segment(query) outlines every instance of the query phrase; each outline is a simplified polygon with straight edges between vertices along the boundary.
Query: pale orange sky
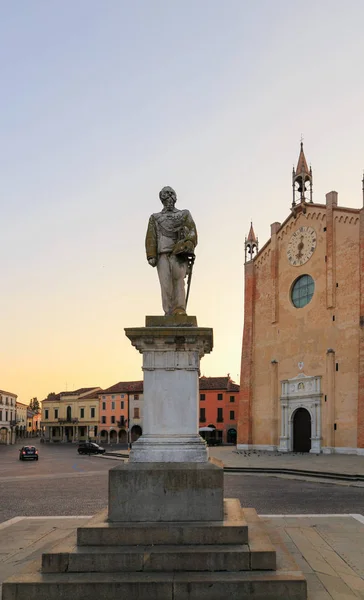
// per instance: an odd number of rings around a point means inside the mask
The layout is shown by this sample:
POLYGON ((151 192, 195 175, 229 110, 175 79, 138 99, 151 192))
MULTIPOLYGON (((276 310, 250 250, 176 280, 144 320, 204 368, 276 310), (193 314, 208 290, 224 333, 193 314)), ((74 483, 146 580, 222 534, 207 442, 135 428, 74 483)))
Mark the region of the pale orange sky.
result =
POLYGON ((261 246, 268 240, 271 222, 284 220, 290 212, 292 166, 297 162, 300 138, 303 132, 306 156, 314 172, 314 202, 324 202, 326 192, 336 189, 341 206, 362 206, 361 180, 364 163, 364 84, 362 76, 364 4, 356 1, 305 2, 305 16, 299 1, 188 0, 172 3, 163 0, 132 2, 113 0, 101 6, 97 0, 78 0, 74 3, 33 1, 25 8, 9 2, 0 22, 2 94, 0 98, 0 162, 2 233, 0 237, 1 277, 0 388, 16 393, 22 402, 58 391, 87 386, 108 387, 119 381, 142 378, 141 356, 124 336, 124 327, 143 326, 146 314, 162 314, 157 273, 145 262, 144 239, 149 214, 160 210, 159 191, 166 184, 177 190, 179 208, 190 209, 200 234, 188 312, 197 316, 199 325, 214 327, 215 350, 201 362, 201 374, 215 376, 230 374, 235 381, 239 380, 243 311, 244 238, 252 221, 261 246))

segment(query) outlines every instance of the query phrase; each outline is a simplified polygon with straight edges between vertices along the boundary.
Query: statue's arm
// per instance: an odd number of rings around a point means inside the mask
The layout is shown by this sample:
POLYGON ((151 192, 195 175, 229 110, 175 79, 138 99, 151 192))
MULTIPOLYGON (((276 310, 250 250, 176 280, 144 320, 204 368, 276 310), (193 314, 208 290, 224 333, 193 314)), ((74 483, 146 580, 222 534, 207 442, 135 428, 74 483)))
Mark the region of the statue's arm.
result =
POLYGON ((186 235, 185 239, 187 240, 185 241, 191 241, 196 248, 198 241, 197 229, 194 221, 191 214, 188 210, 186 210, 185 223, 184 223, 186 235))
POLYGON ((155 221, 153 215, 149 218, 148 226, 146 236, 145 244, 147 259, 149 263, 149 261, 156 262, 151 266, 155 266, 157 260, 157 237, 155 221))

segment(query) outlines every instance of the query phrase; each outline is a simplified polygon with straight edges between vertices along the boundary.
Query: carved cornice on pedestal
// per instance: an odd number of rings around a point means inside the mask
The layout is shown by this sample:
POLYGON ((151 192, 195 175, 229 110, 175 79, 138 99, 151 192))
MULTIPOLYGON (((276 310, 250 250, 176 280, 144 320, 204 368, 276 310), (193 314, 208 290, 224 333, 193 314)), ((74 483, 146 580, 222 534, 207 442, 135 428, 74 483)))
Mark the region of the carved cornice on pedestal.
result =
POLYGON ((174 352, 178 354, 193 352, 198 352, 200 358, 212 351, 213 345, 213 332, 212 328, 191 327, 143 327, 139 328, 125 328, 125 334, 130 340, 133 346, 142 354, 149 351, 160 352, 174 352))

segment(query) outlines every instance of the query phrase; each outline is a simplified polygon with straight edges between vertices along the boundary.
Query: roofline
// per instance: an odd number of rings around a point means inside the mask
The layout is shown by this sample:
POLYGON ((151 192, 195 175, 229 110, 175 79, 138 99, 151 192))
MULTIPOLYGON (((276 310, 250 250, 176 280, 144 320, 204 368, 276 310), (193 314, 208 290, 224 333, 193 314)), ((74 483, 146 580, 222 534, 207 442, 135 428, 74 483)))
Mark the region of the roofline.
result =
MULTIPOLYGON (((362 209, 361 208, 357 208, 338 206, 334 206, 332 210, 347 211, 355 214, 359 214, 362 209)), ((254 263, 263 252, 270 243, 271 241, 271 236, 267 241, 257 253, 253 260, 248 262, 254 263)), ((304 205, 310 207, 327 208, 327 204, 317 203, 305 202, 304 205)), ((292 211, 287 217, 281 224, 277 232, 278 233, 286 225, 293 215, 292 211)))

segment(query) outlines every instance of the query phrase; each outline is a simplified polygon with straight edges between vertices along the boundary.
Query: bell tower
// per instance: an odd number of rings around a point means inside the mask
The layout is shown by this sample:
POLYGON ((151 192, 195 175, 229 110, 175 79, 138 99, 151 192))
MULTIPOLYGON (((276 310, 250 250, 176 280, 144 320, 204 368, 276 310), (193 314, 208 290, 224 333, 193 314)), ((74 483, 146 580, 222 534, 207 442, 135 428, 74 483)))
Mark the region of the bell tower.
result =
POLYGON ((312 167, 308 168, 308 167, 303 148, 303 141, 300 142, 300 152, 296 169, 293 168, 292 179, 293 197, 292 206, 293 209, 297 203, 304 203, 308 201, 306 192, 309 192, 309 202, 312 203, 313 182, 312 167), (309 188, 307 190, 307 183, 309 188))
POLYGON ((251 224, 249 232, 248 237, 245 238, 245 242, 244 246, 245 250, 245 263, 249 262, 257 255, 258 251, 258 239, 256 236, 254 231, 252 221, 251 224))

